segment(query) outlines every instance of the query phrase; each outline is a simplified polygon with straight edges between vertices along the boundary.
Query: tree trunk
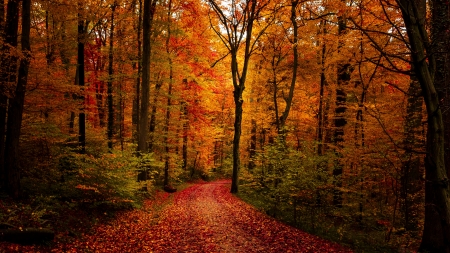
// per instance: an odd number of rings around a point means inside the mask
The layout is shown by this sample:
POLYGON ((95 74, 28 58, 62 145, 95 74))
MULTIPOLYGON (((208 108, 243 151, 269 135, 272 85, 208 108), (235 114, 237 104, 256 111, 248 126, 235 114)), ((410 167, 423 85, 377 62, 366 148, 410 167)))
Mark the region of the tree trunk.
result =
POLYGON ((8 111, 8 116, 6 140, 5 144, 8 148, 5 153, 5 166, 7 173, 7 193, 16 199, 20 196, 20 168, 18 162, 20 156, 19 151, 20 130, 21 130, 25 95, 28 73, 29 64, 31 56, 30 53, 30 37, 31 15, 30 11, 31 7, 31 0, 23 0, 22 5, 22 31, 21 40, 22 52, 24 56, 20 61, 20 64, 18 74, 18 79, 14 96, 10 100, 8 111))
MULTIPOLYGON (((5 139, 7 116, 8 98, 7 94, 8 88, 13 81, 15 83, 17 66, 17 57, 13 56, 16 54, 11 54, 11 51, 16 49, 18 43, 17 42, 19 17, 19 0, 12 0, 7 3, 6 23, 4 19, 4 9, 2 11, 2 29, 0 31, 1 38, 4 42, 1 49, 0 55, 1 59, 0 64, 0 165, 1 185, 5 187, 8 185, 7 173, 5 166, 5 139)), ((4 8, 4 2, 2 1, 3 7, 4 8)))
POLYGON ((251 122, 251 135, 250 139, 249 158, 249 162, 248 169, 251 173, 256 166, 256 165, 254 160, 256 155, 256 143, 257 135, 256 137, 257 131, 257 124, 255 119, 252 119, 251 122))
POLYGON ((114 57, 113 53, 114 45, 114 16, 116 7, 116 3, 114 2, 111 8, 110 34, 109 47, 109 56, 108 54, 109 60, 108 73, 107 92, 108 114, 107 136, 108 138, 108 148, 113 150, 114 121, 114 112, 113 89, 113 76, 114 72, 113 63, 114 57))
POLYGON ((172 0, 169 0, 168 4, 167 21, 167 28, 166 47, 166 51, 168 59, 169 65, 169 83, 167 101, 166 113, 165 124, 165 135, 164 139, 165 147, 165 158, 164 181, 164 186, 168 186, 169 184, 170 151, 169 144, 169 139, 170 117, 171 101, 173 81, 173 64, 171 56, 170 44, 169 44, 171 37, 171 27, 172 5, 172 0))
POLYGON ((421 91, 420 84, 416 78, 412 75, 411 79, 408 94, 406 117, 404 124, 404 143, 405 151, 402 166, 401 180, 402 186, 401 192, 402 202, 401 206, 404 220, 404 226, 406 230, 412 231, 417 230, 419 223, 417 215, 413 215, 420 212, 417 206, 421 201, 418 192, 423 188, 421 180, 423 173, 420 169, 421 163, 421 156, 417 153, 424 144, 420 141, 422 122, 422 108, 423 100, 421 97, 421 91))
MULTIPOLYGON (((0 66, 0 188, 3 188, 5 180, 4 163, 4 154, 5 148, 4 144, 5 140, 6 120, 6 114, 7 98, 5 93, 6 87, 5 70, 5 66, 8 61, 6 59, 6 48, 2 46, 0 49, 0 57, 1 61, 0 66)), ((5 7, 4 0, 0 0, 0 41, 5 42, 5 7)))
POLYGON ((132 112, 132 124, 136 126, 135 131, 133 134, 135 140, 137 141, 138 137, 140 121, 139 117, 140 99, 141 78, 142 66, 141 67, 142 51, 141 31, 142 23, 142 0, 139 0, 139 11, 137 29, 137 42, 138 46, 137 59, 137 68, 136 89, 135 96, 134 98, 132 112))
MULTIPOLYGON (((334 122, 334 128, 333 141, 336 147, 335 152, 336 156, 333 171, 333 179, 335 188, 333 192, 333 205, 337 207, 342 207, 343 195, 341 188, 342 184, 343 165, 341 160, 343 155, 342 153, 344 138, 344 129, 347 123, 345 113, 347 109, 346 99, 347 96, 345 86, 350 80, 352 68, 350 64, 341 62, 342 63, 338 63, 337 77, 336 100, 334 122)), ((341 16, 338 19, 338 35, 341 36, 345 34, 346 28, 346 18, 341 16)), ((343 42, 339 41, 338 50, 343 47, 343 42)))
POLYGON ((240 169, 240 141, 242 122, 242 115, 243 111, 242 106, 243 105, 242 92, 240 88, 235 88, 234 92, 235 110, 234 134, 233 145, 233 167, 232 178, 231 193, 238 193, 238 173, 240 169))
POLYGON ((157 0, 144 0, 143 23, 143 45, 142 68, 142 78, 141 103, 139 124, 138 145, 138 151, 146 153, 148 150, 147 142, 148 136, 148 118, 149 104, 150 82, 150 67, 151 47, 151 43, 150 38, 154 14, 157 0))
MULTIPOLYGON (((187 103, 184 101, 181 102, 181 106, 183 125, 183 131, 182 156, 183 162, 182 167, 183 171, 187 171, 188 155, 188 138, 189 120, 189 116, 188 114, 187 103)), ((187 87, 187 81, 183 80, 183 84, 184 82, 187 87)))
POLYGON ((170 163, 169 165, 170 158, 169 137, 170 116, 170 111, 172 91, 173 71, 172 66, 172 62, 170 59, 170 75, 168 91, 167 105, 164 130, 165 134, 164 140, 165 146, 165 153, 166 151, 165 158, 164 179, 164 186, 169 185, 169 171, 170 163))
MULTIPOLYGON (((232 176, 231 193, 238 193, 238 173, 240 169, 240 141, 242 122, 242 108, 243 100, 242 96, 245 86, 246 77, 253 46, 255 41, 252 42, 252 36, 253 23, 261 9, 256 10, 257 6, 257 0, 250 0, 246 2, 242 9, 246 18, 241 19, 236 17, 236 13, 231 13, 233 22, 228 18, 214 0, 208 0, 215 12, 219 16, 227 31, 228 36, 224 41, 224 37, 216 29, 215 31, 226 45, 231 56, 231 68, 232 80, 234 89, 235 113, 233 149, 233 169, 232 176), (238 51, 241 45, 241 41, 245 41, 245 46, 243 54, 243 61, 241 73, 239 73, 238 63, 237 59, 238 55, 238 51)), ((233 1, 232 8, 236 8, 237 4, 233 1)))
POLYGON ((153 101, 151 113, 150 118, 150 124, 149 129, 150 137, 149 144, 148 148, 149 152, 153 152, 154 145, 155 139, 156 119, 157 106, 158 98, 161 86, 162 86, 162 81, 158 80, 157 81, 155 85, 155 93, 153 101))
POLYGON ((290 88, 288 96, 285 100, 286 102, 286 106, 284 111, 281 116, 280 121, 280 127, 277 132, 282 135, 282 139, 284 140, 286 136, 284 135, 286 134, 285 127, 286 121, 289 115, 290 110, 292 103, 297 76, 298 66, 298 28, 296 10, 299 0, 294 0, 296 1, 291 1, 291 15, 290 19, 293 27, 293 44, 292 48, 293 52, 293 56, 292 75, 290 88))
MULTIPOLYGON (((450 86, 449 82, 450 78, 450 55, 449 51, 450 45, 450 6, 447 0, 434 0, 430 3, 432 15, 431 24, 431 38, 434 43, 432 48, 436 61, 436 72, 434 76, 434 82, 439 98, 441 108, 446 108, 442 111, 443 115, 444 125, 450 127, 450 86)), ((448 179, 450 176, 450 131, 446 130, 444 134, 445 164, 448 179)))
POLYGON ((3 39, 4 39, 4 35, 5 21, 5 2, 4 0, 0 0, 0 38, 3 39))
MULTIPOLYGON (((327 83, 325 73, 326 45, 323 41, 322 48, 320 57, 321 59, 320 88, 319 93, 319 105, 317 119, 318 117, 317 148, 317 152, 318 156, 323 156, 325 152, 324 143, 324 138, 326 119, 325 114, 326 114, 324 102, 325 98, 324 99, 325 90, 327 83)), ((324 179, 320 176, 322 172, 326 171, 327 167, 326 162, 319 161, 316 168, 319 173, 318 179, 321 183, 324 179)), ((316 190, 316 202, 317 206, 322 206, 322 191, 319 187, 316 190)), ((321 28, 322 28, 321 32, 326 33, 326 21, 321 21, 321 28)))
MULTIPOLYGON (((421 244, 419 250, 421 252, 450 252, 450 209, 448 181, 444 157, 444 127, 441 108, 439 102, 439 97, 433 79, 436 67, 435 55, 431 54, 430 41, 425 27, 426 5, 426 0, 396 0, 401 9, 410 44, 415 73, 420 83, 426 107, 428 127, 426 139, 425 176, 425 218, 421 244)), ((440 43, 435 40, 433 44, 440 43)))
POLYGON ((78 27, 78 55, 77 59, 78 71, 78 83, 80 87, 81 95, 77 98, 80 100, 81 106, 79 116, 79 141, 80 153, 85 154, 86 138, 85 105, 84 96, 85 76, 84 59, 85 35, 86 37, 85 30, 85 23, 86 23, 83 19, 82 15, 82 11, 83 11, 81 2, 79 2, 78 27))

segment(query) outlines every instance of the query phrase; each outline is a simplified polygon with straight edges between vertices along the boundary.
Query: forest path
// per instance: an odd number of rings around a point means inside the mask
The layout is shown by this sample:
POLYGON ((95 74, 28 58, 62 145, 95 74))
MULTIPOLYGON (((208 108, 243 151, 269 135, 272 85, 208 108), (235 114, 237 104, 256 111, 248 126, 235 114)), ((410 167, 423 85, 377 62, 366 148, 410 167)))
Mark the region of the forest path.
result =
POLYGON ((158 227, 153 227, 152 239, 157 243, 151 249, 157 252, 349 252, 351 251, 339 245, 322 239, 281 223, 259 212, 249 205, 229 193, 230 181, 217 181, 212 183, 197 184, 185 190, 175 194, 173 204, 164 209, 160 218, 158 227))
POLYGON ((173 194, 162 192, 157 193, 154 200, 147 200, 143 208, 119 213, 116 218, 106 223, 100 223, 89 232, 81 235, 78 239, 67 240, 67 234, 58 234, 54 244, 49 247, 7 245, 8 250, 4 251, 0 248, 0 252, 158 252, 167 253, 178 252, 182 253, 195 252, 240 252, 244 253, 257 252, 351 252, 351 250, 281 223, 263 214, 233 195, 229 193, 230 181, 218 181, 207 183, 199 183, 173 194))

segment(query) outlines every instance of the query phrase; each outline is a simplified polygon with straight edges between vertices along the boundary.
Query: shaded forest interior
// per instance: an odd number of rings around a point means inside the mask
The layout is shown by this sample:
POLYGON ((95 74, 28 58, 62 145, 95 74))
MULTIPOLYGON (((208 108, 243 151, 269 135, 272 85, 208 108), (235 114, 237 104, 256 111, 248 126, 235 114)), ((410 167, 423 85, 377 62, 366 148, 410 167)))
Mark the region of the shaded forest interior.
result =
POLYGON ((448 178, 450 174, 450 53, 450 7, 445 1, 435 0, 317 0, 238 0, 232 1, 160 0, 0 0, 0 230, 28 227, 55 231, 58 239, 80 235, 85 231, 78 227, 84 212, 93 211, 93 217, 83 222, 92 224, 110 219, 116 211, 142 208, 143 201, 156 195, 159 190, 175 192, 193 180, 232 179, 230 191, 267 214, 304 230, 347 245, 361 251, 418 250, 422 252, 450 252, 450 210, 448 178))

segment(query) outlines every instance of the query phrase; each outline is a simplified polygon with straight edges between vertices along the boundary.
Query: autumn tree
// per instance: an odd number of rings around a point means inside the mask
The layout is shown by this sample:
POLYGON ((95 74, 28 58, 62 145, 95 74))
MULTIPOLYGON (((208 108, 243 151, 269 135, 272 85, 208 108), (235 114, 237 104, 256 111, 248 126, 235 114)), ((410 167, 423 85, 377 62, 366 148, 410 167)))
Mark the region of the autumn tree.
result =
POLYGON ((250 58, 253 52, 256 43, 260 37, 264 32, 265 28, 261 29, 256 36, 252 34, 255 22, 259 19, 262 11, 267 7, 268 3, 264 2, 257 2, 256 0, 234 1, 230 4, 226 3, 220 3, 214 0, 210 0, 209 3, 211 7, 218 19, 218 24, 214 24, 211 19, 211 26, 226 48, 231 57, 231 71, 234 90, 233 92, 235 105, 234 140, 233 141, 233 169, 231 191, 233 193, 238 193, 238 173, 240 169, 240 141, 242 130, 242 124, 243 100, 242 96, 245 86, 250 58), (242 44, 245 44, 242 55, 243 59, 242 67, 239 67, 239 57, 241 53, 242 44))
POLYGON ((143 7, 143 42, 142 65, 142 82, 140 110, 139 122, 138 147, 138 151, 147 152, 148 148, 147 142, 148 134, 148 119, 149 103, 150 81, 150 67, 151 47, 151 43, 150 38, 152 27, 153 22, 153 18, 155 11, 157 0, 144 0, 143 7))
MULTIPOLYGON (((421 245, 419 250, 422 252, 450 252, 450 203, 448 198, 449 192, 447 173, 445 166, 445 149, 444 151, 445 128, 438 93, 436 79, 436 70, 438 69, 445 68, 440 61, 436 61, 436 54, 433 54, 433 45, 438 45, 441 43, 447 43, 445 36, 436 36, 430 39, 426 26, 426 1, 422 0, 407 1, 401 0, 396 0, 401 11, 406 29, 411 50, 412 62, 414 66, 414 71, 420 83, 428 117, 427 121, 428 125, 426 143, 425 172, 425 217, 424 230, 421 245)), ((445 3, 438 1, 434 1, 433 8, 441 9, 445 3)))

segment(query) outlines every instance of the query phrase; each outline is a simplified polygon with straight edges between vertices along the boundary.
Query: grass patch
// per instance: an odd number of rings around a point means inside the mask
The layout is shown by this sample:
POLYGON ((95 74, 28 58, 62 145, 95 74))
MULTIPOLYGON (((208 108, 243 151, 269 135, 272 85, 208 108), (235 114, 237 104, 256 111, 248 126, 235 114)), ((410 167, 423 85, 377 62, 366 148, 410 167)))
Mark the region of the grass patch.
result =
POLYGON ((237 196, 247 203, 253 206, 262 212, 287 224, 325 239, 345 245, 355 250, 355 252, 365 252, 369 253, 376 252, 412 252, 411 247, 416 247, 418 238, 407 238, 409 235, 390 233, 390 241, 386 240, 389 232, 386 227, 377 226, 369 220, 360 221, 355 219, 352 213, 344 208, 336 210, 336 208, 330 207, 323 207, 319 208, 299 203, 295 204, 288 200, 278 199, 268 192, 254 190, 251 186, 242 185, 237 196), (411 242, 407 245, 405 241, 411 242))

